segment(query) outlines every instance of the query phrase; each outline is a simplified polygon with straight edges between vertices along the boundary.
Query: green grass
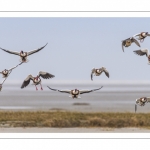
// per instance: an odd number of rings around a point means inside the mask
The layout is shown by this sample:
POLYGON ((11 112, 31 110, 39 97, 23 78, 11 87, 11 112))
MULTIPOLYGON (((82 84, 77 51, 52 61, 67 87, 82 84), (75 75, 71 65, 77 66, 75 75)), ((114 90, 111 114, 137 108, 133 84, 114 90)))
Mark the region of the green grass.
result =
POLYGON ((102 113, 104 112, 96 113, 89 113, 69 112, 63 112, 59 111, 53 112, 45 112, 41 111, 37 112, 10 112, 12 111, 7 112, 3 111, 4 112, 0 112, 0 127, 108 127, 112 128, 133 127, 139 127, 150 128, 150 113, 102 113))

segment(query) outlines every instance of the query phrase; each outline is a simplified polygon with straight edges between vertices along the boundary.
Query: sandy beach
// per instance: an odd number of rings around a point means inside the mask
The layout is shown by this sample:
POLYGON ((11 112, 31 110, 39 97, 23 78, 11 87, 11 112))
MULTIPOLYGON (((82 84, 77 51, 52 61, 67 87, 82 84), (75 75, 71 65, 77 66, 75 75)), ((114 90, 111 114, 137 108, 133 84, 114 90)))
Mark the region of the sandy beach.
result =
POLYGON ((0 133, 150 133, 150 129, 140 128, 0 128, 0 133))

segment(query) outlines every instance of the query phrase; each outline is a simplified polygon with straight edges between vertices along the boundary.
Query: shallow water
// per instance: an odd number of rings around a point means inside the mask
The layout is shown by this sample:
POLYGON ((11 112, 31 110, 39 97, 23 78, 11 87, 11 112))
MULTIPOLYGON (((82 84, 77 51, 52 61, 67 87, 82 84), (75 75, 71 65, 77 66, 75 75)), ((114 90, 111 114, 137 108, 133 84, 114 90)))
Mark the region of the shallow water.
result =
MULTIPOLYGON (((41 91, 39 86, 38 85, 39 89, 40 90, 36 91, 34 86, 30 85, 24 89, 19 89, 21 88, 17 85, 8 85, 4 86, 0 94, 0 110, 65 110, 69 111, 90 112, 134 112, 136 98, 142 97, 145 96, 150 96, 150 89, 148 85, 136 86, 138 85, 114 85, 108 86, 110 85, 105 85, 101 90, 94 92, 81 95, 81 99, 74 99, 70 98, 68 94, 64 93, 61 93, 49 90, 46 86, 47 85, 43 85, 44 90, 42 91, 41 91)), ((60 89, 73 89, 78 87, 78 89, 94 89, 100 87, 99 85, 76 85, 78 84, 72 85, 65 85, 59 84, 61 85, 54 85, 56 84, 50 86, 53 88, 60 89)), ((137 111, 138 112, 150 112, 150 104, 147 104, 143 107, 138 106, 137 111)))

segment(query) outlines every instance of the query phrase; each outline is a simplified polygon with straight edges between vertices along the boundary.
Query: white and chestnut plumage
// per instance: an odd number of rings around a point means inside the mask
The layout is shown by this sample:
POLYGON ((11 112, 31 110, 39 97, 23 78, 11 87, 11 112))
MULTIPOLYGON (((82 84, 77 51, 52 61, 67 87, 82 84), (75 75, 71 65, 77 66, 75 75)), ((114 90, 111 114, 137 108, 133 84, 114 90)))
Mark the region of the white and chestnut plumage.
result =
POLYGON ((109 78, 109 72, 105 69, 107 68, 103 67, 98 69, 93 68, 91 74, 91 80, 93 80, 93 73, 95 76, 99 76, 104 72, 107 77, 109 78))
POLYGON ((97 89, 87 90, 80 90, 76 89, 72 90, 61 90, 53 89, 48 86, 47 85, 48 88, 54 91, 62 92, 63 93, 67 93, 71 95, 71 96, 68 97, 75 98, 82 98, 78 96, 81 94, 83 94, 93 92, 101 89, 103 86, 101 86, 101 87, 97 89))
POLYGON ((134 53, 140 56, 142 56, 146 55, 146 56, 148 59, 148 63, 150 66, 150 59, 149 50, 147 49, 143 49, 141 50, 137 50, 133 51, 134 53))
POLYGON ((39 49, 32 50, 28 52, 21 51, 21 52, 12 51, 1 48, 0 49, 11 54, 17 55, 20 56, 21 60, 19 61, 24 62, 28 62, 27 57, 30 55, 40 51, 41 50, 45 47, 48 43, 42 47, 38 48, 39 49))
POLYGON ((143 97, 136 99, 135 110, 135 113, 137 109, 137 105, 142 106, 143 106, 147 103, 150 102, 150 97, 143 97))
POLYGON ((139 37, 137 39, 141 41, 139 42, 143 42, 146 37, 149 36, 150 36, 150 34, 147 32, 140 32, 142 33, 135 34, 134 37, 139 37))
POLYGON ((138 46, 140 47, 140 46, 139 42, 134 38, 133 37, 126 39, 122 41, 122 49, 124 53, 124 47, 128 47, 133 43, 134 43, 138 46))
POLYGON ((0 73, 1 74, 3 75, 3 78, 5 78, 9 76, 9 75, 12 71, 14 69, 20 65, 22 64, 22 62, 17 65, 9 69, 5 69, 2 71, 0 73))
POLYGON ((34 85, 35 85, 36 89, 37 91, 38 89, 36 86, 36 85, 40 84, 41 88, 42 91, 43 89, 41 83, 41 78, 39 77, 42 77, 44 79, 49 79, 55 77, 55 76, 47 72, 40 71, 38 75, 35 77, 31 76, 33 75, 28 75, 27 77, 22 84, 21 88, 23 88, 27 86, 29 86, 27 85, 31 82, 29 81, 32 80, 34 85))

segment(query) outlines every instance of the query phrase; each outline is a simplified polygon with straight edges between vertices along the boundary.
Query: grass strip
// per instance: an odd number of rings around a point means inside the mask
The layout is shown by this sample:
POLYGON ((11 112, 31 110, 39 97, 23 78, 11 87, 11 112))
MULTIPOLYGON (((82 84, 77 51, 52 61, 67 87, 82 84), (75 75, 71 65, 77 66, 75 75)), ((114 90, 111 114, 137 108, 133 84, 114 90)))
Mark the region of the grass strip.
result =
POLYGON ((64 112, 58 111, 54 112, 50 111, 41 111, 35 112, 19 111, 13 112, 15 111, 1 111, 0 114, 0 127, 108 127, 112 128, 133 127, 141 127, 150 128, 150 113, 112 113, 103 112, 95 113, 90 113, 70 112, 64 112))

